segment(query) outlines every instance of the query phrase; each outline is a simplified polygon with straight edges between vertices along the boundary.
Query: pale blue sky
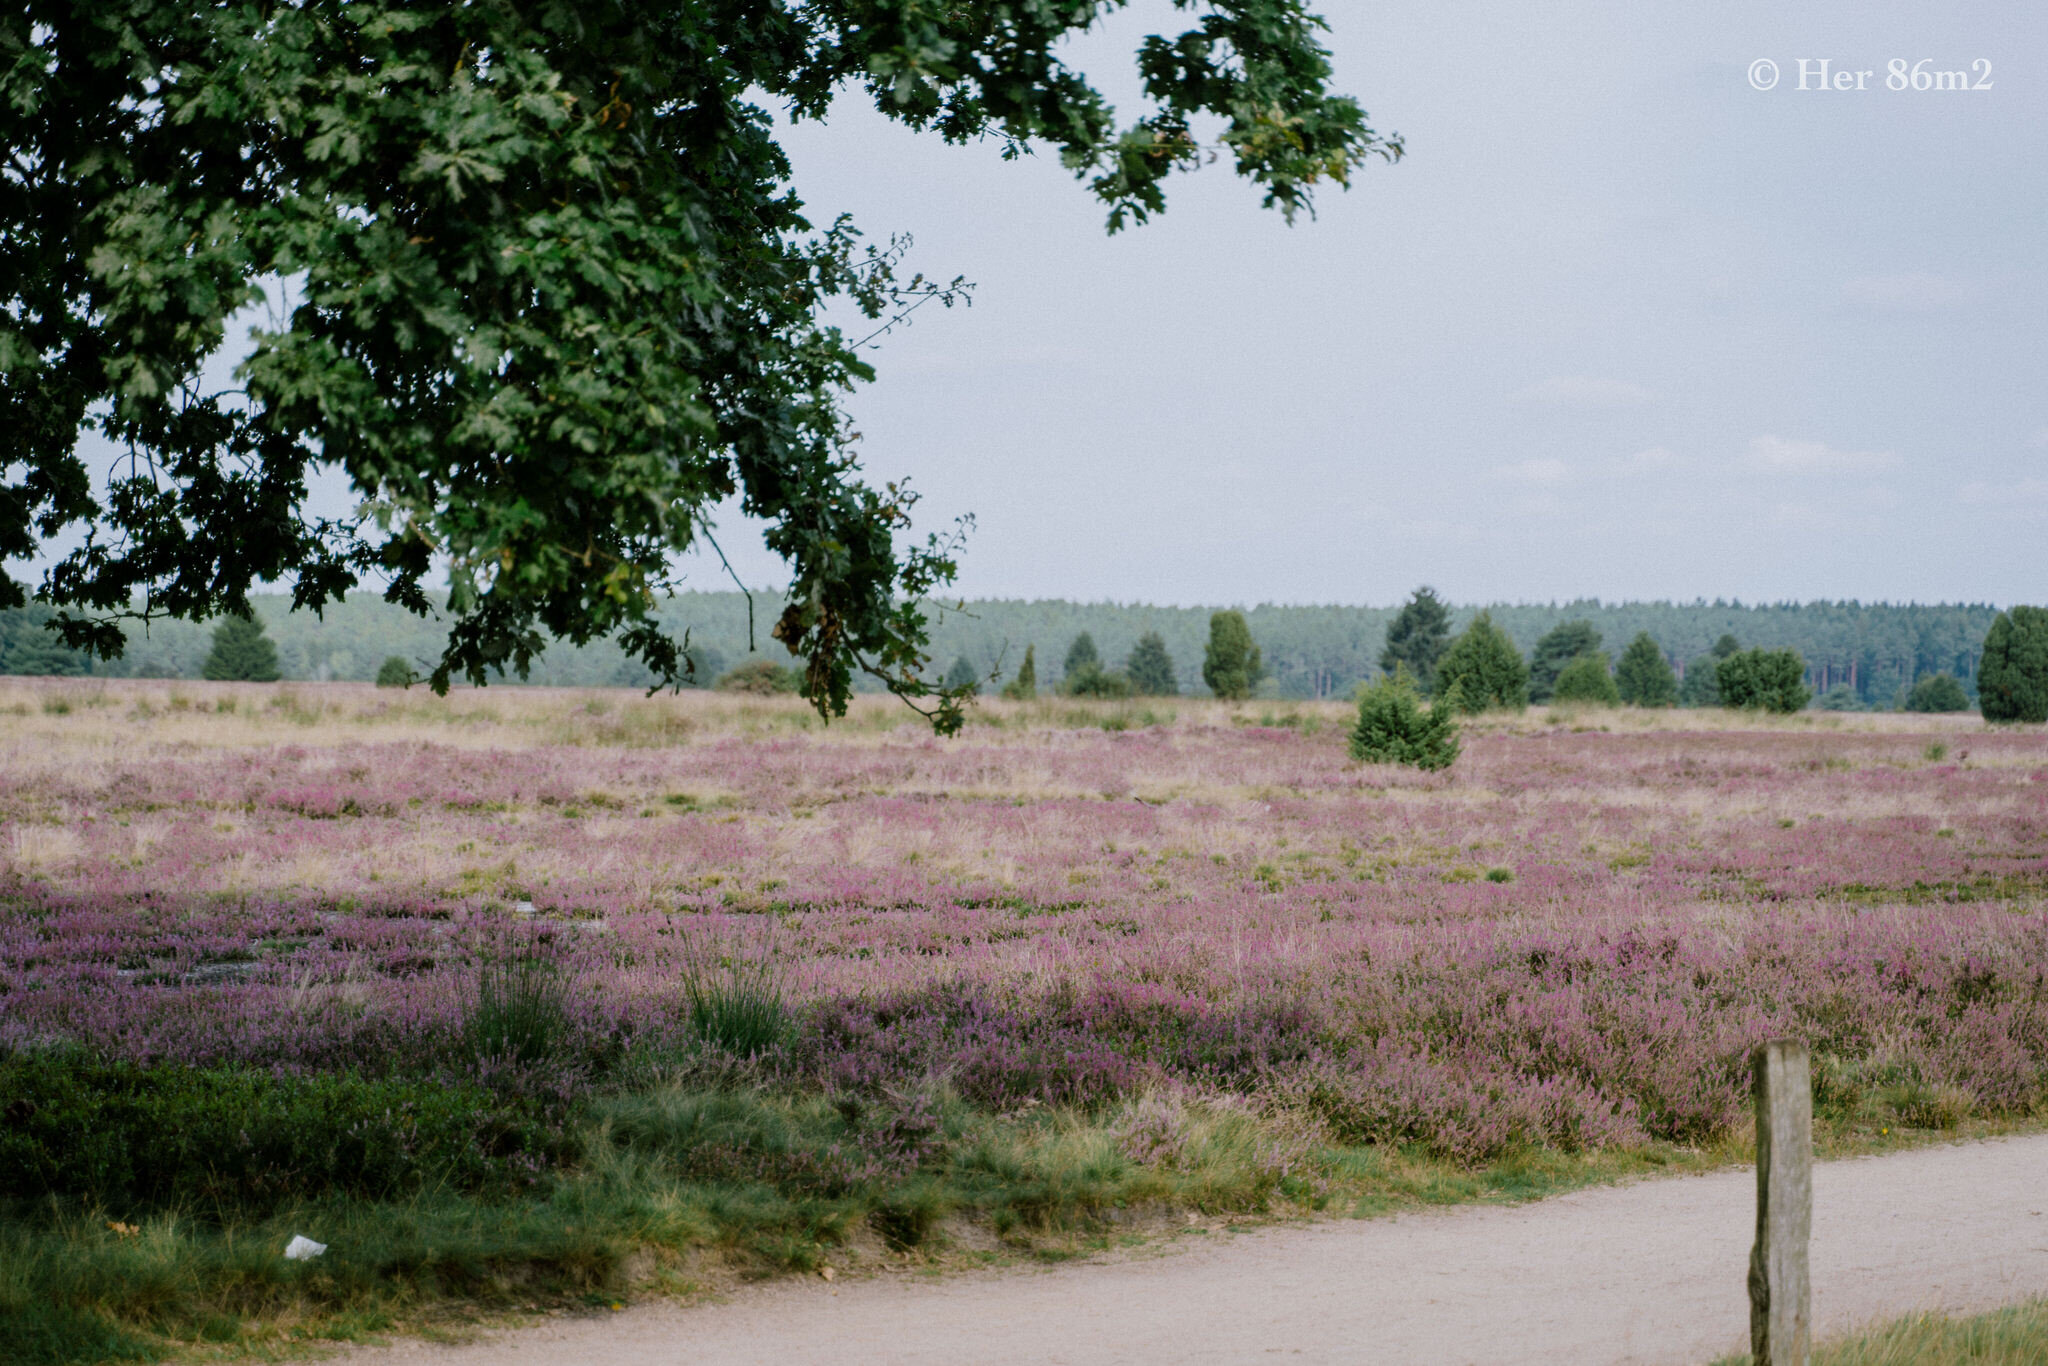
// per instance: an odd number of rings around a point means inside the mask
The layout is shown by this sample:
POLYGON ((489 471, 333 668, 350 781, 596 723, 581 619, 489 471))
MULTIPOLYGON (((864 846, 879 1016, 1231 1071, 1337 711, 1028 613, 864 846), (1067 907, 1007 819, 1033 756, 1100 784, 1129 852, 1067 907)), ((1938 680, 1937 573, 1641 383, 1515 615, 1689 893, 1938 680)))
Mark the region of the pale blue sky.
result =
MULTIPOLYGON (((1004 164, 992 145, 952 147, 893 128, 854 100, 790 137, 801 189, 820 221, 846 209, 872 234, 914 233, 917 267, 978 282, 971 310, 926 313, 876 351, 880 381, 854 401, 874 474, 913 477, 932 525, 969 510, 979 518, 960 586, 969 594, 1154 600, 1391 602, 1425 579, 1456 600, 1677 597, 2037 600, 2048 595, 2048 439, 2043 252, 2048 243, 2048 19, 2033 5, 1357 3, 1326 6, 1342 86, 1410 147, 1290 230, 1220 166, 1181 180, 1163 220, 1107 239, 1098 208, 1050 157, 1004 164), (1990 61, 1990 91, 1895 93, 1882 87, 1892 57, 1952 70, 1990 61), (1863 93, 1795 91, 1799 57, 1876 72, 1863 93), (1774 91, 1753 90, 1745 73, 1762 56, 1787 73, 1774 91)), ((1172 21, 1147 5, 1087 44, 1088 65, 1116 82, 1138 37, 1172 21)), ((735 555, 751 582, 776 581, 768 556, 735 555)))

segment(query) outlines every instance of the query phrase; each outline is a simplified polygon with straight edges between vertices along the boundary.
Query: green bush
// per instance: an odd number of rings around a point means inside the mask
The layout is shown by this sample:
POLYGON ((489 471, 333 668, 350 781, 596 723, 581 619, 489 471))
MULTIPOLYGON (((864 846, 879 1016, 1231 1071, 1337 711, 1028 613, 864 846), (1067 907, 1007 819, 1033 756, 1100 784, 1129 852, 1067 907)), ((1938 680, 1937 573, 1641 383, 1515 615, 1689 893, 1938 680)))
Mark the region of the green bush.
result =
POLYGON ((781 973, 775 959, 706 951, 691 954, 683 975, 684 998, 691 1029, 698 1038, 735 1057, 752 1057, 771 1052, 781 1043, 790 1024, 781 973))
POLYGON ((1906 699, 1905 710, 1922 713, 1949 713, 1965 711, 1969 706, 1969 699, 1961 683, 1946 671, 1925 676, 1916 681, 1906 699))
POLYGON ((476 995, 464 1021, 465 1040, 472 1061, 479 1064, 512 1064, 527 1069, 562 1055, 570 1027, 567 986, 553 963, 532 958, 484 964, 479 974, 476 995))
POLYGON ((1818 710, 1839 712, 1858 711, 1863 709, 1863 705, 1855 690, 1846 683, 1837 683, 1814 699, 1814 705, 1818 710))
POLYGON ((195 1205, 250 1210, 333 1195, 382 1198, 443 1184, 469 1190, 509 1187, 568 1154, 563 1130, 531 1105, 506 1101, 481 1087, 435 1079, 372 1079, 350 1073, 283 1077, 243 1067, 198 1068, 101 1062, 76 1051, 36 1051, 0 1059, 0 1196, 38 1199, 53 1193, 92 1200, 112 1209, 195 1205))
POLYGON ((1136 693, 1147 696, 1174 696, 1178 694, 1178 681, 1175 666, 1162 638, 1156 631, 1148 631, 1140 638, 1127 660, 1125 671, 1136 693))
POLYGON ((1679 697, 1678 682, 1672 667, 1655 640, 1646 632, 1640 632, 1630 643, 1616 664, 1615 681, 1620 700, 1631 705, 1647 707, 1667 707, 1675 704, 1679 697))
POLYGON ((1494 625, 1489 612, 1482 611, 1450 645, 1438 663, 1434 693, 1440 701, 1456 700, 1458 710, 1474 713, 1494 708, 1520 709, 1527 704, 1527 667, 1520 654, 1504 632, 1494 625))
POLYGON ((800 678, 794 670, 779 665, 768 659, 753 659, 741 664, 721 676, 716 683, 716 690, 764 696, 795 693, 799 690, 800 678))
POLYGON ((1805 682, 1804 661, 1796 651, 1789 649, 1769 651, 1758 648, 1734 653, 1722 659, 1716 667, 1716 682, 1722 705, 1735 708, 1758 709, 1778 714, 1788 714, 1802 710, 1813 695, 1805 682))
POLYGON ((1022 662, 1014 678, 1002 688, 1001 694, 1004 699, 1019 701, 1033 700, 1036 696, 1035 646, 1027 645, 1022 662))
POLYGON ((1999 615, 1990 627, 1985 640, 1977 679, 1981 711, 1986 721, 2040 723, 2048 720, 2048 609, 2018 605, 1999 615))
POLYGON ((1364 762, 1405 764, 1429 771, 1445 769, 1456 760, 1460 748, 1454 708, 1443 701, 1426 710, 1421 707, 1411 679, 1403 669, 1360 691, 1358 719, 1350 737, 1351 757, 1364 762))
POLYGON ((417 681, 417 676, 402 656, 393 655, 385 658, 378 669, 375 679, 375 686, 407 688, 417 681))
POLYGON ((1205 683, 1216 697, 1239 701, 1249 698, 1265 674, 1261 651, 1253 639, 1247 620, 1241 611, 1228 610, 1212 613, 1202 672, 1205 683))
POLYGON ((1070 696, 1118 699, 1132 697, 1135 690, 1131 679, 1123 673, 1106 671, 1097 663, 1089 663, 1068 672, 1061 689, 1070 696))
POLYGON ((1576 657, 1558 673, 1552 691, 1553 701, 1560 703, 1586 703, 1615 706, 1620 704, 1621 698, 1615 681, 1610 672, 1608 657, 1604 652, 1595 651, 1576 657))

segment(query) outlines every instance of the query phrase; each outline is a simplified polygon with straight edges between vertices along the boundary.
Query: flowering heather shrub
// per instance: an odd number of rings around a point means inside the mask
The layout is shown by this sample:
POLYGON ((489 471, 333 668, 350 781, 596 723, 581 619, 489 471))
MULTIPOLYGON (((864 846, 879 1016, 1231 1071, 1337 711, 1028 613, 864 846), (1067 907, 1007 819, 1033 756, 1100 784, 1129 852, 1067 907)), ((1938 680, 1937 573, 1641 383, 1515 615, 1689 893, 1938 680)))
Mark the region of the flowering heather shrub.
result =
MULTIPOLYGON (((1696 713, 1618 713, 1609 732, 1513 718, 1472 724, 1457 768, 1439 774, 1353 763, 1337 706, 1317 725, 1229 724, 1225 706, 1187 702, 1171 724, 1105 731, 1076 703, 989 705, 986 724, 949 743, 861 712, 829 733, 782 723, 777 702, 699 694, 588 713, 582 699, 424 702, 391 722, 372 690, 298 688, 295 709, 179 710, 138 684, 56 715, 28 687, 0 722, 0 1051, 73 1041, 107 1060, 389 1077, 435 1075, 468 1058, 482 964, 545 961, 563 988, 545 1062, 468 1074, 503 1094, 559 1098, 611 1085, 623 1059, 700 1046, 688 985, 708 960, 773 964, 786 1026, 756 1068, 876 1115, 937 1079, 977 1106, 1107 1102, 1177 1089, 1295 1107, 1349 1140, 1413 1142, 1470 1161, 1528 1142, 1570 1147, 1711 1139, 1742 1122, 1746 1050, 1773 1034, 1811 1037, 1836 1110, 2018 1113, 2042 1103, 2048 1062, 2048 741, 1946 718, 1747 718, 1705 731, 1696 713)), ((849 1156, 810 1179, 822 1189, 921 1141, 866 1121, 833 1138, 849 1156)), ((783 1162, 755 1145, 730 1164, 783 1162)))

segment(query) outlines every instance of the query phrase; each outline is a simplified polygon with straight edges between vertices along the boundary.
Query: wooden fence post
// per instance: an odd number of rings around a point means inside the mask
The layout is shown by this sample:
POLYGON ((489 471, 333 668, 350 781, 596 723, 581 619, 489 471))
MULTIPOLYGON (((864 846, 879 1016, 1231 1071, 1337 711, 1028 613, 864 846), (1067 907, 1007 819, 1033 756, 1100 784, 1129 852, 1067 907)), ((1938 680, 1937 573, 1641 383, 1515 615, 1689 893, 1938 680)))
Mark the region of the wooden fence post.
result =
POLYGON ((1755 1051, 1753 1081, 1757 1151, 1757 1233, 1748 1276, 1753 1366, 1809 1366, 1811 1339, 1810 1287, 1808 1253, 1812 1203, 1812 1104, 1810 1058, 1806 1043, 1775 1039, 1755 1051))

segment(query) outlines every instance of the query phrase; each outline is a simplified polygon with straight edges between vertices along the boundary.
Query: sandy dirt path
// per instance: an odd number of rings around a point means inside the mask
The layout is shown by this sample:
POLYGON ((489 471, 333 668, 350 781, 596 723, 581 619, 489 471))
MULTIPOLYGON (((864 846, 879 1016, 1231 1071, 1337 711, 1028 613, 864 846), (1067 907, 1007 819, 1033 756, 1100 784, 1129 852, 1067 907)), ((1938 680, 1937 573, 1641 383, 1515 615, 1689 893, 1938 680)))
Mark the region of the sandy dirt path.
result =
MULTIPOLYGON (((415 1343, 349 1353, 349 1366, 680 1366, 684 1363, 1005 1365, 1253 1362, 1566 1364, 1635 1363, 1691 1366, 1747 1346, 1746 1261, 1753 1232, 1754 1174, 1744 1170, 1589 1190, 1517 1207, 1464 1207, 1372 1220, 1336 1220, 1187 1239, 1163 1254, 1034 1270, 979 1271, 937 1279, 890 1276, 829 1286, 816 1279, 765 1284, 711 1305, 647 1305, 596 1319, 558 1321, 454 1348, 415 1343)), ((2048 1293, 2048 1134, 1823 1164, 1816 1170, 1813 1263, 1815 1315, 1822 1334, 1922 1308, 1977 1309, 2048 1293)))

